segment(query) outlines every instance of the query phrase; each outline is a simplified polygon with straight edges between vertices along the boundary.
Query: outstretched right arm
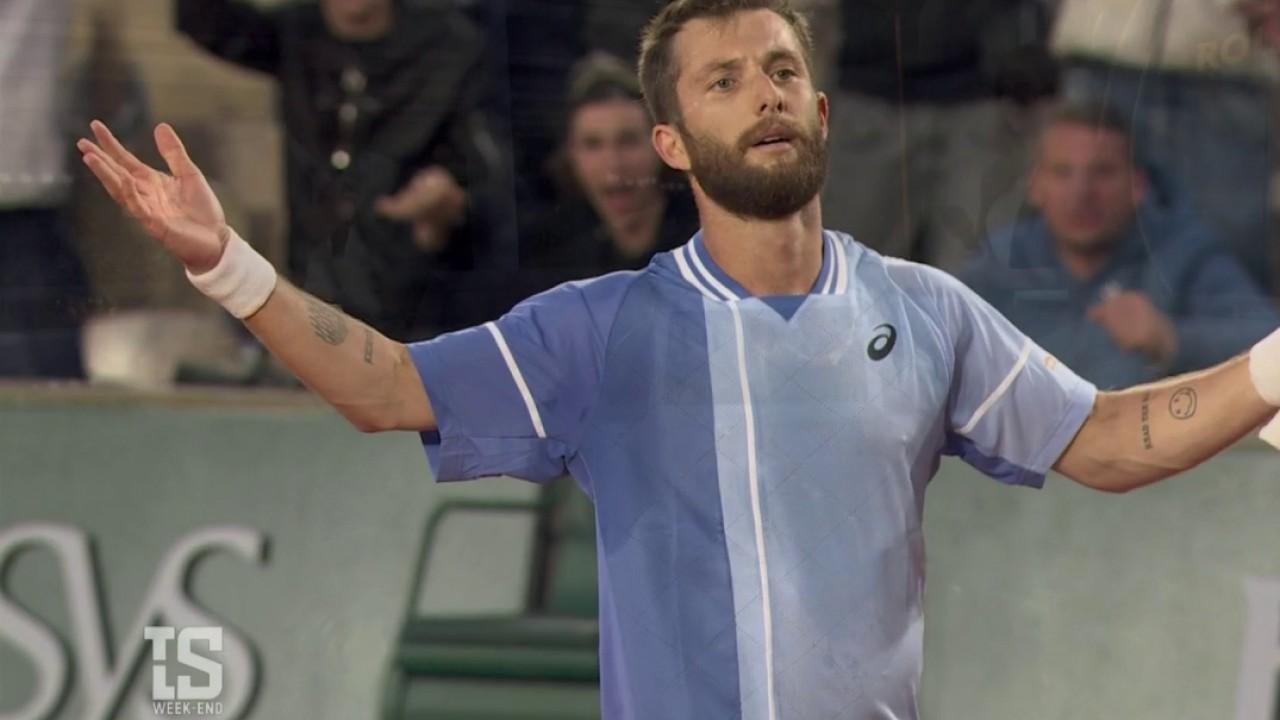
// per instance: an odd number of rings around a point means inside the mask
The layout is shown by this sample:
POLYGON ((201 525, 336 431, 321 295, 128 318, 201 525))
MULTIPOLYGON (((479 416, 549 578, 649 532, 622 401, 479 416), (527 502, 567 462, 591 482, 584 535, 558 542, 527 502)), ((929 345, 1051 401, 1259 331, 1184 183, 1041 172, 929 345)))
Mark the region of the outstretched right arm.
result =
MULTIPOLYGON (((390 339, 280 278, 263 305, 244 319, 247 327, 300 379, 362 431, 436 429, 436 421, 425 388, 405 345, 390 339)), ((97 142, 82 139, 78 144, 85 163, 116 202, 144 226, 146 232, 196 276, 215 268, 234 234, 226 224, 221 206, 198 167, 191 160, 173 129, 161 124, 155 131, 156 143, 170 170, 170 175, 147 166, 121 145, 102 122, 91 125, 97 142)))
POLYGON ((244 322, 263 344, 309 387, 340 412, 357 428, 366 432, 394 430, 433 430, 436 423, 424 386, 404 344, 387 338, 367 325, 348 316, 336 308, 304 292, 281 278, 267 303, 244 322))

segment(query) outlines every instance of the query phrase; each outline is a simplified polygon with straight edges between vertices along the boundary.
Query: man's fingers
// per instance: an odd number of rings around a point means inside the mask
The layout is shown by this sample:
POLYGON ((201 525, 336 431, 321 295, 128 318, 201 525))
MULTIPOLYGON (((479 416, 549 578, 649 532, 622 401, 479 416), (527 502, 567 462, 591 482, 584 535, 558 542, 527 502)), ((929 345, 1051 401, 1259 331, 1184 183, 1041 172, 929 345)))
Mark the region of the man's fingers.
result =
POLYGON ((110 158, 96 149, 86 153, 83 158, 85 164, 99 180, 112 200, 126 212, 145 224, 149 218, 138 195, 137 181, 114 164, 110 158))
POLYGON ((374 207, 375 211, 382 216, 397 220, 406 220, 410 218, 411 203, 403 192, 397 195, 381 197, 377 200, 374 207))
POLYGON ((82 155, 85 164, 100 182, 104 188, 114 201, 123 206, 125 202, 122 196, 123 188, 122 179, 109 161, 97 152, 91 151, 82 155))
POLYGON ((150 167, 141 161, 124 147, 115 137, 103 122, 95 120, 89 124, 100 147, 108 157, 112 159, 128 173, 144 176, 152 171, 150 167))
POLYGON ((167 123, 161 123, 156 127, 154 135, 159 151, 169 167, 171 174, 177 177, 182 177, 200 174, 200 170, 191 159, 175 130, 167 123))
POLYGON ((146 231, 154 237, 162 241, 166 230, 164 218, 157 215, 153 208, 148 208, 141 195, 139 180, 123 170, 103 150, 86 140, 81 140, 76 146, 83 152, 83 162, 98 179, 114 202, 143 226, 146 231))
POLYGON ((98 161, 111 170, 114 176, 120 178, 127 175, 127 171, 122 167, 101 148, 90 140, 82 139, 77 143, 77 147, 86 159, 91 155, 98 161))

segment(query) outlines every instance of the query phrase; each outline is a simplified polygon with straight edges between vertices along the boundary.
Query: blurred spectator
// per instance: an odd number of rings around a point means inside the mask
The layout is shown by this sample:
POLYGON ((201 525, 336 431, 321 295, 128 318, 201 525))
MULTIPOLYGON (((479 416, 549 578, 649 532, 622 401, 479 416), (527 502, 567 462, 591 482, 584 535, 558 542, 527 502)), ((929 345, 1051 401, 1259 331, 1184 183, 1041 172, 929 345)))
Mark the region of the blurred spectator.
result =
POLYGON ((76 6, 75 0, 6 0, 0 4, 0 160, 0 376, 82 377, 79 327, 88 292, 85 272, 70 238, 65 210, 70 188, 66 151, 71 145, 65 132, 70 97, 65 92, 64 61, 76 6))
POLYGON ((617 270, 643 268, 656 253, 668 250, 686 241, 698 228, 698 217, 687 184, 665 168, 650 142, 651 121, 634 71, 621 61, 605 54, 595 54, 578 63, 570 86, 557 176, 562 190, 557 207, 522 234, 521 269, 534 272, 543 288, 560 281, 597 275, 617 270))
POLYGON ((1117 388, 1209 366, 1243 351, 1280 323, 1275 310, 1237 261, 1172 193, 1132 162, 1129 132, 1121 119, 1101 108, 1070 104, 1058 109, 1042 131, 1038 158, 1029 185, 1029 200, 1040 213, 997 235, 960 277, 1045 349, 1101 388, 1117 388))
POLYGON ((505 158, 479 106, 485 86, 482 36, 465 16, 443 3, 413 3, 406 0, 320 0, 261 9, 237 0, 176 0, 178 29, 218 57, 274 76, 279 84, 286 143, 287 192, 290 217, 288 268, 291 277, 309 291, 399 339, 416 339, 483 320, 486 302, 463 299, 464 272, 480 265, 497 224, 510 216, 505 158))
POLYGON ((560 189, 549 171, 562 138, 561 106, 547 98, 562 98, 574 64, 594 50, 605 51, 631 64, 638 54, 640 34, 645 24, 662 6, 665 0, 455 0, 488 31, 490 58, 506 77, 497 79, 504 92, 495 107, 508 122, 515 169, 515 188, 520 226, 525 228, 545 217, 559 200, 560 189))
POLYGON ((1050 21, 1048 8, 1039 0, 844 0, 839 6, 808 0, 820 32, 835 9, 842 15, 843 38, 831 73, 835 86, 831 90, 830 172, 824 195, 824 225, 851 233, 859 241, 889 255, 920 260, 952 271, 959 267, 990 228, 1011 220, 1021 205, 1020 179, 1025 172, 1031 103, 1053 91, 1057 73, 1046 45, 1050 21))
POLYGON ((1063 92, 1066 98, 1104 103, 1131 120, 1137 154, 1146 164, 1186 186, 1189 201, 1263 288, 1277 289, 1269 226, 1269 204, 1274 142, 1272 91, 1277 62, 1265 44, 1274 23, 1264 11, 1274 0, 1231 2, 1216 0, 1063 0, 1052 44, 1064 63, 1063 92))
POLYGON ((547 171, 549 160, 558 143, 558 103, 547 100, 562 98, 572 64, 586 53, 584 30, 584 0, 455 0, 484 29, 489 40, 486 51, 495 71, 492 108, 506 123, 514 170, 514 193, 519 227, 525 227, 534 219, 542 216, 556 201, 556 189, 547 171))

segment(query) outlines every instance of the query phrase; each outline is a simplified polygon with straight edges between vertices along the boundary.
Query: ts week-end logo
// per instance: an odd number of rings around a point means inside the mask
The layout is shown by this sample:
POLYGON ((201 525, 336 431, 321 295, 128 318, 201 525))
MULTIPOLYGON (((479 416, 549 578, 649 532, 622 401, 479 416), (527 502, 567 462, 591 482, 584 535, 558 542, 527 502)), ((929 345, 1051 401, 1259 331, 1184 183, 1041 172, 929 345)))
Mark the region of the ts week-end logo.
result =
POLYGON ((225 553, 253 565, 266 561, 266 536, 253 529, 221 525, 198 530, 178 539, 163 555, 121 644, 112 647, 104 585, 90 536, 80 528, 56 523, 26 523, 0 530, 0 570, 20 555, 37 548, 52 556, 59 570, 67 619, 65 627, 56 626, 18 601, 18 588, 6 587, 6 575, 0 571, 0 643, 16 649, 35 673, 24 698, 0 704, 0 720, 46 720, 69 716, 60 714, 73 694, 79 697, 77 720, 110 720, 181 715, 236 720, 248 716, 257 688, 258 662, 252 642, 233 627, 225 627, 190 596, 189 581, 204 558, 225 553), (151 663, 143 662, 149 643, 151 663))
POLYGON ((217 700, 223 690, 223 665, 214 659, 195 653, 194 641, 202 641, 209 652, 221 652, 223 647, 223 629, 219 627, 192 627, 177 629, 166 626, 149 626, 144 629, 144 638, 152 642, 152 706, 156 716, 221 716, 224 711, 224 704, 217 700), (176 686, 170 682, 168 664, 169 644, 176 639, 177 663, 196 673, 178 673, 176 686), (192 680, 202 675, 206 682, 198 683, 192 680))

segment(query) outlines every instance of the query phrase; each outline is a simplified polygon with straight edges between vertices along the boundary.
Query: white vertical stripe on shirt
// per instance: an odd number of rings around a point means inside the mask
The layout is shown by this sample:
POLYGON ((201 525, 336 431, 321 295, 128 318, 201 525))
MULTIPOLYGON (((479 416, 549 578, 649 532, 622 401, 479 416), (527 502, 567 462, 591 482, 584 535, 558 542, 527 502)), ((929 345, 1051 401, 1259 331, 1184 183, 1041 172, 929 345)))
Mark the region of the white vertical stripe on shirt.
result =
POLYGON ((837 241, 829 239, 826 233, 823 234, 824 253, 827 259, 826 278, 823 284, 820 292, 823 294, 831 294, 835 277, 836 265, 836 252, 835 248, 837 241))
POLYGON ((956 432, 962 436, 970 433, 995 404, 1002 398, 1026 364, 1034 345, 1032 341, 1028 339, 1013 367, 1002 381, 978 408, 968 422, 956 432))
POLYGON ((715 278, 713 274, 709 271, 703 263, 693 243, 690 243, 686 246, 694 264, 698 271, 704 275, 712 287, 729 299, 741 299, 738 295, 715 278))
POLYGON ((485 326, 494 338, 525 404, 533 426, 538 438, 543 439, 547 437, 539 412, 523 376, 500 330, 494 322, 486 322, 485 326))
POLYGON ((772 623, 767 561, 760 500, 753 410, 746 361, 743 323, 737 303, 730 303, 729 307, 734 320, 740 383, 745 416, 747 468, 759 568, 763 622, 763 636, 766 670, 766 685, 769 711, 768 720, 777 720, 776 696, 774 686, 772 623))
POLYGON ((847 291, 848 281, 848 276, 847 259, 843 241, 838 237, 834 243, 835 247, 835 256, 834 260, 837 264, 835 271, 837 276, 835 291, 838 294, 843 294, 847 291))
POLYGON ((681 273, 685 280, 695 287, 704 295, 714 300, 722 301, 727 300, 727 298, 717 295, 698 279, 689 266, 685 256, 688 246, 687 245, 675 250, 673 254, 681 273))

